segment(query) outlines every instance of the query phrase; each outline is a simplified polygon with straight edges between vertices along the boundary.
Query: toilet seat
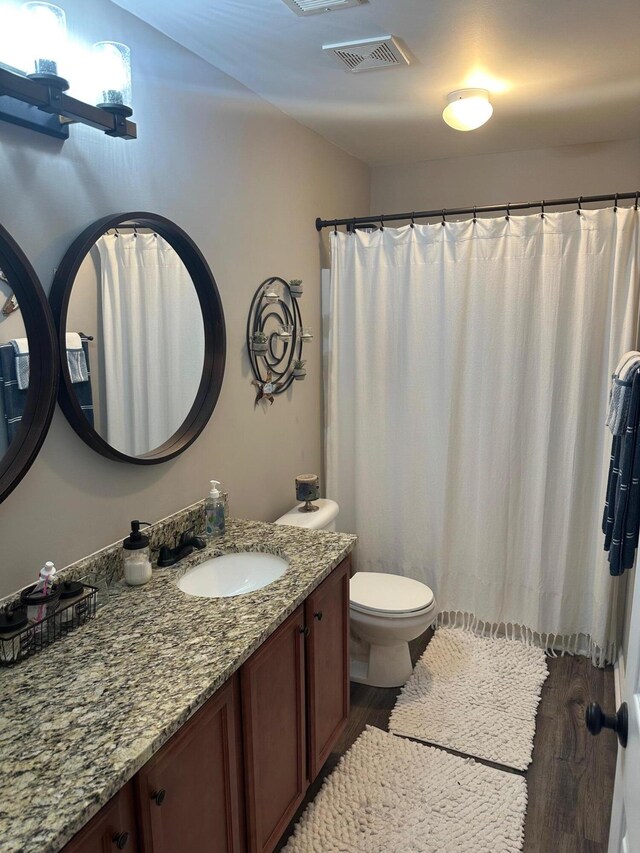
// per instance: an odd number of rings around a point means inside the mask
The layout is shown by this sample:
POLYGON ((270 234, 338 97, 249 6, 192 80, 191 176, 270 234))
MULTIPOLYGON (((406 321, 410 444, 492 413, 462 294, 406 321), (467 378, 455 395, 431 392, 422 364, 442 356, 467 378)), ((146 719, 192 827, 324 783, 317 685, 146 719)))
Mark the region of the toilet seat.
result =
POLYGON ((350 580, 350 606, 352 610, 362 613, 392 618, 412 617, 425 612, 434 607, 435 601, 433 591, 426 585, 413 579, 387 573, 358 572, 350 580))

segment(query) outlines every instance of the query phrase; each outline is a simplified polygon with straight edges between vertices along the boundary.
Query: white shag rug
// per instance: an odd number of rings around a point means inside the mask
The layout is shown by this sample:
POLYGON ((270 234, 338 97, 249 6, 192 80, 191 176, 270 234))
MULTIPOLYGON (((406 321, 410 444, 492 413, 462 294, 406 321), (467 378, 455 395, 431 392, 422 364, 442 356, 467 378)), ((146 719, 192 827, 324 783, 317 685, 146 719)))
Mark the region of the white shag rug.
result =
POLYGON ((389 721, 389 730, 394 733, 452 749, 456 751, 520 770, 526 769, 532 758, 536 716, 542 688, 548 674, 545 651, 510 639, 480 637, 463 629, 439 628, 415 668, 414 672, 403 688, 389 721))
POLYGON ((319 793, 303 813, 283 853, 519 853, 522 849, 527 796, 526 783, 522 776, 494 769, 467 759, 388 734, 368 726, 325 782, 319 793))

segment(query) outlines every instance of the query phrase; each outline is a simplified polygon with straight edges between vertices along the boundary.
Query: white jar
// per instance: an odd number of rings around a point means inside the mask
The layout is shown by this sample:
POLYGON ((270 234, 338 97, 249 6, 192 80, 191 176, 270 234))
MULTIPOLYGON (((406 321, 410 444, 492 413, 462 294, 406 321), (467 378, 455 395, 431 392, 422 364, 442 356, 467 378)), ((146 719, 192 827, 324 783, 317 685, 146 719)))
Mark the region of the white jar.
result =
POLYGON ((147 583, 152 577, 152 565, 150 559, 149 539, 140 532, 140 525, 145 523, 134 519, 131 523, 131 535, 123 541, 123 565, 125 581, 130 585, 137 586, 147 583))

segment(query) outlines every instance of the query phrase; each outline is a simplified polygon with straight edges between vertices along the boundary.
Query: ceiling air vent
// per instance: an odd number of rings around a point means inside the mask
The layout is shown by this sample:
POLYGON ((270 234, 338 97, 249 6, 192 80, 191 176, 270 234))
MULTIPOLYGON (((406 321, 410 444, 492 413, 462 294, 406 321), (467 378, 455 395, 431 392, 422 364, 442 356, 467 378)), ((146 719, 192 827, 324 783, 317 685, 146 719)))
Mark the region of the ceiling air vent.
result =
POLYGON ((361 5, 368 0, 283 0, 283 2, 297 14, 303 16, 342 9, 361 5))
POLYGON ((393 36, 383 36, 376 38, 326 45, 322 46, 324 51, 334 56, 346 70, 354 73, 371 70, 410 64, 408 58, 393 36))

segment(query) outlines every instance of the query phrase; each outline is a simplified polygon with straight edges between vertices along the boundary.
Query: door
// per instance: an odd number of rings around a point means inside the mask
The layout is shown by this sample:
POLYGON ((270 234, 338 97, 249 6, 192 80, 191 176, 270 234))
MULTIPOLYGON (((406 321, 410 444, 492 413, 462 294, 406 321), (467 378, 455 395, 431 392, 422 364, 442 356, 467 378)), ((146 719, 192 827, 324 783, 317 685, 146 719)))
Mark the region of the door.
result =
POLYGON ((640 849, 640 582, 637 577, 631 577, 630 582, 635 582, 627 648, 626 670, 624 679, 622 700, 627 704, 628 722, 627 748, 619 747, 618 752, 609 844, 609 853, 637 853, 640 849))
POLYGON ((306 756, 304 655, 305 629, 303 608, 301 605, 249 659, 241 668, 242 709, 248 837, 248 848, 251 853, 271 853, 303 799, 307 787, 306 756))
POLYGON ((349 714, 350 683, 349 678, 349 582, 350 560, 346 559, 309 597, 305 604, 305 619, 310 631, 306 647, 307 655, 306 669, 307 675, 309 764, 309 775, 311 782, 316 778, 347 722, 349 714))
POLYGON ((63 849, 63 853, 114 853, 119 850, 123 850, 127 853, 138 853, 138 844, 133 784, 129 781, 63 849))
POLYGON ((243 848, 241 756, 238 676, 233 676, 150 760, 136 776, 142 839, 141 849, 146 853, 239 853, 243 848))

